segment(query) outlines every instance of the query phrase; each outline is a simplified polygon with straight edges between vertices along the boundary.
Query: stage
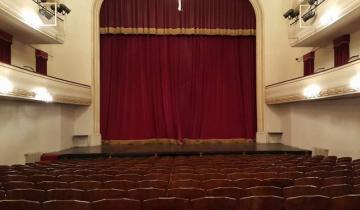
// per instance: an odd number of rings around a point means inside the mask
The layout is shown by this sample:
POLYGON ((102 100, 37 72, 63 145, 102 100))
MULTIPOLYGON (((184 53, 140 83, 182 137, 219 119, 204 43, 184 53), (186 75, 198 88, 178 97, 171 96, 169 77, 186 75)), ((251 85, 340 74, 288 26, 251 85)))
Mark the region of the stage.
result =
POLYGON ((311 155, 311 151, 285 145, 281 144, 272 144, 250 143, 241 143, 237 144, 198 144, 176 145, 155 144, 137 145, 105 145, 90 147, 77 147, 53 153, 45 154, 45 156, 56 156, 56 159, 79 159, 96 158, 119 157, 128 157, 151 156, 184 156, 195 155, 199 156, 208 155, 220 155, 241 154, 245 155, 264 154, 262 155, 271 154, 283 154, 306 155, 311 155))

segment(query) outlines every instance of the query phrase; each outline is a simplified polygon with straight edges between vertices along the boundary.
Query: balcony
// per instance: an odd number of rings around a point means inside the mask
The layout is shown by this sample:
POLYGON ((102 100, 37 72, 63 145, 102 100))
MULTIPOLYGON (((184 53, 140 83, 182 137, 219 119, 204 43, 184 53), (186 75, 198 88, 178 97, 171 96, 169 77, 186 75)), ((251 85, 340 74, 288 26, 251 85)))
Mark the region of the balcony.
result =
POLYGON ((55 17, 51 24, 43 24, 46 23, 46 19, 39 13, 40 6, 31 0, 0 0, 0 29, 1 29, 13 35, 15 39, 17 39, 25 43, 32 44, 63 44, 65 35, 64 32, 64 19, 57 17, 55 25, 55 17))

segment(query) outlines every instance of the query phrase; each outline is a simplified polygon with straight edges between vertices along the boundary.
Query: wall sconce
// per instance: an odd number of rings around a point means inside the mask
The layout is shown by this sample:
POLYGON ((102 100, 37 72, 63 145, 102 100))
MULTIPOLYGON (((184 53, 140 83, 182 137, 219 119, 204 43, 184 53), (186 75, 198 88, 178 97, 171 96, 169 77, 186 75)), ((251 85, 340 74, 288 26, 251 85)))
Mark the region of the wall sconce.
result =
POLYGON ((352 90, 360 91, 360 73, 358 73, 358 74, 354 76, 350 82, 350 88, 354 89, 352 90))
POLYGON ((46 102, 48 103, 53 101, 53 99, 52 95, 48 92, 46 88, 39 87, 41 88, 36 88, 32 91, 35 93, 35 100, 37 100, 41 101, 46 102))
POLYGON ((7 94, 13 91, 14 89, 13 83, 7 78, 5 77, 0 76, 0 94, 7 94))
POLYGON ((320 94, 322 89, 317 85, 313 85, 315 84, 307 86, 304 90, 303 93, 303 95, 307 98, 315 98, 319 97, 320 94))

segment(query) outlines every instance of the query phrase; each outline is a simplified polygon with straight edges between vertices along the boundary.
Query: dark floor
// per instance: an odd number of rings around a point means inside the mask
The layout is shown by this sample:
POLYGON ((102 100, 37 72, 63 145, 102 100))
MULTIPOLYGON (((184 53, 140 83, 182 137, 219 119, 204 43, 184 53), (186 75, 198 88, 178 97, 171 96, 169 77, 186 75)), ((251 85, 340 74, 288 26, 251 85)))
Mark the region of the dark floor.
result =
POLYGON ((249 143, 242 143, 240 144, 223 144, 181 145, 157 145, 153 144, 145 145, 106 145, 90 147, 73 148, 55 153, 53 153, 59 155, 59 159, 74 158, 87 158, 106 157, 113 156, 111 157, 142 156, 166 156, 189 155, 210 155, 233 154, 288 154, 307 155, 311 154, 311 151, 297 148, 280 144, 271 144, 249 143))

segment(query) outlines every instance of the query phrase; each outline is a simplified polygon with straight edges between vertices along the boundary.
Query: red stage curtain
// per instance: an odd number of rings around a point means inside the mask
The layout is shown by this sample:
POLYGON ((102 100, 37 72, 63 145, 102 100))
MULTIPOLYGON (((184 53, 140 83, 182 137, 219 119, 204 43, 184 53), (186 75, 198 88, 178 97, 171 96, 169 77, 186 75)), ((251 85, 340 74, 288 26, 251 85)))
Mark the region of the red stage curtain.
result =
POLYGON ((350 35, 347 34, 337 38, 337 39, 334 40, 334 63, 335 67, 341 66, 348 63, 350 56, 350 51, 349 47, 350 39, 350 35))
POLYGON ((180 13, 178 10, 178 0, 105 0, 102 6, 100 18, 101 33, 136 34, 163 34, 167 35, 182 34, 221 35, 255 35, 256 21, 255 13, 249 0, 182 0, 183 9, 180 13))
POLYGON ((314 73, 314 66, 315 52, 313 51, 303 56, 304 68, 304 76, 310 75, 314 73))
POLYGON ((3 31, 0 31, 0 62, 2 62, 7 64, 11 64, 11 49, 12 39, 12 35, 9 34, 3 31))
POLYGON ((244 138, 255 139, 256 127, 256 44, 254 36, 225 37, 217 36, 168 36, 101 35, 101 132, 104 140, 125 140, 157 138, 192 139, 213 139, 244 138))
POLYGON ((38 49, 35 50, 36 62, 36 72, 45 75, 47 75, 47 67, 48 53, 45 52, 38 49))

